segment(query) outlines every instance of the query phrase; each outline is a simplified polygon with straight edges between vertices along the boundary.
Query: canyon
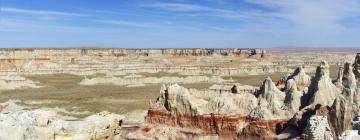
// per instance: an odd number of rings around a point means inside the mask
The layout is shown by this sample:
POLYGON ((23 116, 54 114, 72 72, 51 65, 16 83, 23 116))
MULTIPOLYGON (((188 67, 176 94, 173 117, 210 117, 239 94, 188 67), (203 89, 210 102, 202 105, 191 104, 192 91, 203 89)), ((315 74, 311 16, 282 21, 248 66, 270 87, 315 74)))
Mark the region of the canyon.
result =
POLYGON ((319 52, 254 49, 127 49, 96 48, 36 49, 0 49, 0 102, 0 139, 131 139, 342 139, 355 139, 359 138, 360 76, 360 55, 350 51, 319 52), (14 131, 18 135, 11 135, 14 131))

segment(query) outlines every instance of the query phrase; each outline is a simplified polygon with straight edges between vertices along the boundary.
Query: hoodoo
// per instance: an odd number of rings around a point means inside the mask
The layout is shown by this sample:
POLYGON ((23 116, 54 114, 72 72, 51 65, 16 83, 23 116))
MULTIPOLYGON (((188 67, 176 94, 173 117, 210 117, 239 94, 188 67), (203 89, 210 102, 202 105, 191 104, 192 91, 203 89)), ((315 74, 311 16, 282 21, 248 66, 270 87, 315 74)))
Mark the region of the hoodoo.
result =
POLYGON ((178 85, 163 86, 159 97, 155 103, 153 103, 148 112, 147 119, 148 125, 165 125, 176 128, 178 133, 182 133, 187 129, 196 130, 191 133, 185 133, 199 138, 208 135, 214 135, 218 138, 233 138, 235 137, 243 139, 288 139, 294 138, 309 139, 333 139, 345 137, 354 137, 357 135, 349 135, 351 129, 358 124, 351 120, 355 117, 359 109, 358 90, 356 77, 353 71, 354 69, 350 63, 344 63, 343 70, 339 71, 339 79, 334 81, 338 86, 333 83, 330 77, 329 64, 323 60, 317 68, 314 77, 308 76, 302 67, 297 68, 290 76, 286 78, 286 84, 284 89, 280 89, 275 85, 270 77, 266 78, 256 93, 248 93, 234 94, 230 92, 225 92, 221 93, 214 91, 208 91, 190 90, 178 85))
POLYGON ((315 77, 313 78, 309 87, 309 90, 307 94, 311 97, 310 98, 308 105, 312 104, 313 105, 321 104, 322 105, 331 105, 336 97, 339 96, 340 92, 338 88, 333 84, 329 74, 329 66, 327 62, 326 61, 322 61, 324 62, 321 62, 320 66, 317 67, 315 77))

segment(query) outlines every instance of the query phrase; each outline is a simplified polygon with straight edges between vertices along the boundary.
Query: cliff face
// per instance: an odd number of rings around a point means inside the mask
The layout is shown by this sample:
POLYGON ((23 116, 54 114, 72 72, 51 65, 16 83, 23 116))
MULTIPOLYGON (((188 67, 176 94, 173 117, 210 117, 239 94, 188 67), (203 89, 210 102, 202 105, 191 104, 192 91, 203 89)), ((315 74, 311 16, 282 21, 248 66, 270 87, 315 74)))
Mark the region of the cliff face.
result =
POLYGON ((200 96, 196 96, 197 92, 191 93, 185 88, 177 85, 171 85, 169 86, 164 86, 158 99, 151 107, 148 111, 147 122, 153 124, 164 124, 183 128, 200 129, 202 134, 206 134, 208 135, 215 134, 221 137, 240 137, 256 138, 254 137, 263 138, 269 136, 274 136, 279 129, 286 123, 286 120, 262 120, 259 118, 249 116, 246 110, 250 108, 250 110, 254 109, 257 105, 257 98, 249 93, 243 93, 247 95, 230 95, 233 93, 223 93, 228 95, 213 97, 204 95, 200 96), (247 96, 246 98, 238 97, 236 96, 247 96), (267 135, 260 134, 265 131, 267 135), (255 133, 248 133, 250 132, 257 132, 255 133))
POLYGON ((256 49, 258 48, 252 49, 251 48, 245 49, 235 49, 237 48, 232 49, 228 48, 229 49, 211 48, 199 48, 179 49, 172 49, 168 48, 170 49, 127 49, 126 51, 128 56, 129 55, 135 54, 148 56, 151 55, 163 55, 184 56, 209 56, 213 55, 232 56, 245 56, 249 57, 252 56, 263 57, 266 55, 266 51, 263 49, 256 49))
POLYGON ((108 48, 110 49, 102 48, 84 48, 78 49, 74 48, 64 49, 51 49, 33 48, 31 49, 0 49, 0 58, 5 57, 3 56, 10 57, 7 61, 15 61, 22 57, 27 57, 31 58, 33 56, 44 56, 42 57, 38 57, 39 60, 47 60, 45 56, 53 55, 57 55, 84 56, 99 56, 97 55, 107 56, 109 55, 118 57, 122 56, 133 55, 143 56, 158 55, 162 55, 185 56, 209 56, 213 55, 232 56, 230 55, 237 56, 254 56, 263 57, 266 55, 266 51, 264 49, 256 48, 196 48, 181 48, 177 49, 173 48, 157 49, 156 48, 152 49, 122 49, 108 48), (66 54, 63 53, 66 52, 66 54))
POLYGON ((38 48, 36 49, 0 49, 0 75, 6 75, 10 73, 18 73, 22 75, 37 74, 52 74, 63 73, 81 75, 89 75, 97 73, 121 73, 125 74, 130 73, 141 73, 145 72, 154 73, 162 72, 171 73, 182 73, 185 75, 204 74, 219 75, 234 75, 248 73, 253 74, 271 72, 287 72, 288 70, 286 66, 270 63, 271 59, 262 59, 267 56, 266 50, 253 48, 244 49, 228 48, 219 49, 213 48, 207 49, 193 48, 173 49, 175 48, 161 49, 126 49, 104 48, 62 49, 44 49, 38 48))

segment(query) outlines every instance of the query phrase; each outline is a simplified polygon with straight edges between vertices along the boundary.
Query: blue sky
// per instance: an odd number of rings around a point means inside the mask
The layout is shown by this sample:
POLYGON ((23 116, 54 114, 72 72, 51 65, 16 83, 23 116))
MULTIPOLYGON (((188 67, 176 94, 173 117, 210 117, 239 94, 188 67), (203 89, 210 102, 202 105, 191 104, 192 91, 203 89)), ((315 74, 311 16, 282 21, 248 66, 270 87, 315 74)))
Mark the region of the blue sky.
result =
POLYGON ((132 48, 151 48, 194 47, 199 48, 204 47, 208 48, 215 47, 234 47, 238 48, 249 47, 281 47, 286 46, 317 47, 360 47, 360 1, 354 0, 222 0, 90 0, 0 0, 0 47, 69 47, 92 46, 132 48))

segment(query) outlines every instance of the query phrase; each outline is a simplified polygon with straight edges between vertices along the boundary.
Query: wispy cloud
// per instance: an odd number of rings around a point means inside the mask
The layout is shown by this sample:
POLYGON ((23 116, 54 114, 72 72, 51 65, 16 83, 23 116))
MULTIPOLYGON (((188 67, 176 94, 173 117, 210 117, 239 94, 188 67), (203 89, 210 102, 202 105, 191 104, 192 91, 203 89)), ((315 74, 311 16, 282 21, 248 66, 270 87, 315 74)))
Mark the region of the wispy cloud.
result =
POLYGON ((96 22, 108 24, 118 25, 125 26, 133 27, 148 28, 155 28, 162 27, 157 24, 144 22, 135 22, 131 21, 119 20, 95 20, 96 22))
POLYGON ((78 8, 76 9, 82 12, 94 14, 99 14, 114 15, 119 15, 119 12, 112 10, 97 9, 88 9, 82 8, 78 8))
POLYGON ((112 28, 90 27, 79 26, 71 25, 63 25, 47 23, 35 20, 26 20, 7 18, 2 18, 1 21, 1 26, 0 31, 17 32, 27 32, 25 33, 32 32, 39 32, 39 31, 47 33, 53 32, 62 33, 75 33, 86 32, 84 33, 93 32, 106 32, 117 31, 121 31, 121 29, 115 28, 117 29, 112 28))
POLYGON ((136 21, 116 20, 95 20, 95 22, 106 24, 110 24, 115 25, 129 27, 143 28, 152 29, 170 29, 174 30, 179 29, 179 30, 196 31, 212 31, 229 32, 234 30, 229 28, 218 26, 212 26, 199 23, 190 22, 186 23, 182 23, 180 24, 167 21, 159 22, 142 22, 136 21))
POLYGON ((281 18, 288 21, 301 26, 314 29, 319 29, 324 28, 334 30, 342 28, 346 28, 341 24, 344 20, 347 20, 353 18, 359 17, 360 9, 360 2, 356 0, 309 0, 289 1, 285 0, 281 1, 277 0, 248 0, 248 2, 259 5, 264 7, 273 9, 273 11, 268 14, 274 17, 281 18))
POLYGON ((153 4, 145 4, 141 6, 145 7, 154 8, 159 8, 167 10, 183 12, 197 12, 202 11, 217 10, 215 9, 214 9, 202 6, 190 4, 178 3, 157 3, 153 4))
POLYGON ((24 9, 19 8, 3 7, 5 8, 1 8, 1 12, 8 13, 22 14, 31 15, 48 16, 89 16, 85 14, 84 14, 68 12, 57 11, 43 10, 24 9))
POLYGON ((142 5, 142 7, 149 8, 153 8, 171 11, 179 12, 194 13, 198 13, 209 16, 213 16, 225 18, 234 19, 244 19, 249 18, 266 17, 265 13, 261 11, 257 10, 250 9, 234 10, 218 8, 211 7, 198 5, 193 4, 177 3, 155 3, 153 4, 146 4, 142 5))
POLYGON ((317 30, 329 32, 341 32, 342 30, 346 30, 347 27, 343 25, 344 21, 349 19, 360 18, 360 1, 354 0, 311 0, 301 0, 297 1, 287 0, 247 0, 244 2, 257 6, 251 7, 240 7, 235 9, 223 8, 217 8, 217 5, 205 6, 187 3, 155 3, 142 5, 142 7, 177 12, 192 15, 199 15, 211 17, 217 17, 236 20, 245 25, 245 28, 250 28, 256 27, 255 29, 271 27, 275 28, 280 27, 287 27, 292 26, 293 28, 287 30, 297 30, 303 32, 302 29, 313 30, 317 30))

